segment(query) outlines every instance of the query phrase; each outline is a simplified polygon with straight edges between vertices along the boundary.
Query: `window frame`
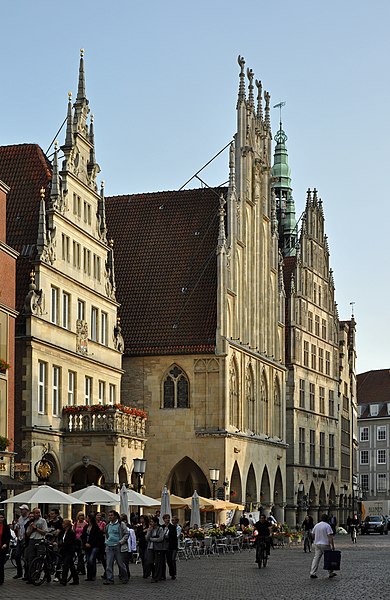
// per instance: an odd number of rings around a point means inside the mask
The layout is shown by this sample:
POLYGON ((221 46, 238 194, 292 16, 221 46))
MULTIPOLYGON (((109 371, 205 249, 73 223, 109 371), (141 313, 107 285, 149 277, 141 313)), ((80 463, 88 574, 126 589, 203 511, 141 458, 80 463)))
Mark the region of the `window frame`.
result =
POLYGON ((359 429, 359 441, 362 442, 369 442, 369 427, 367 426, 360 426, 359 429), (366 432, 367 436, 366 438, 364 437, 363 436, 363 432, 366 432))
POLYGON ((60 387, 61 369, 58 365, 53 365, 52 368, 52 416, 56 417, 60 416, 60 387))
POLYGON ((43 361, 38 360, 38 411, 37 409, 38 414, 46 414, 47 406, 47 363, 43 361))
POLYGON ((367 450, 360 450, 359 453, 359 461, 360 465, 364 465, 368 466, 370 465, 369 456, 369 451, 367 450), (367 461, 363 461, 363 456, 366 457, 367 457, 367 461))

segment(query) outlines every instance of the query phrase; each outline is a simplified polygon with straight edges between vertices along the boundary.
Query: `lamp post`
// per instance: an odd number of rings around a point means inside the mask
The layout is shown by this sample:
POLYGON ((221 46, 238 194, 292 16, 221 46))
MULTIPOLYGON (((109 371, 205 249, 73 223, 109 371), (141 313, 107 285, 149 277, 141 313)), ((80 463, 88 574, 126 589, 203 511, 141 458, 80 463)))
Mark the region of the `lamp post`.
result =
POLYGON ((141 485, 142 477, 144 476, 146 468, 146 459, 141 458, 137 458, 135 459, 134 460, 134 471, 137 477, 137 489, 138 493, 141 493, 141 485))
POLYGON ((218 481, 220 476, 220 472, 219 469, 214 468, 210 468, 209 470, 210 476, 210 480, 213 485, 213 497, 214 501, 216 499, 215 497, 216 485, 218 481))

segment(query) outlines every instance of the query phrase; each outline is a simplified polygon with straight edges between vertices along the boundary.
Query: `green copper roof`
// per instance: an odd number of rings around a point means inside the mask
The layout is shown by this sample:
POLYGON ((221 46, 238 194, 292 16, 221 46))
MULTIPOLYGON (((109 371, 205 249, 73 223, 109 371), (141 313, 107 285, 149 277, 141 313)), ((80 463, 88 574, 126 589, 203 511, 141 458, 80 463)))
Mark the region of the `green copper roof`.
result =
POLYGON ((288 155, 285 143, 287 139, 287 136, 281 127, 275 136, 276 145, 274 153, 274 163, 270 173, 273 180, 272 187, 277 188, 286 188, 291 189, 291 171, 288 162, 288 155))

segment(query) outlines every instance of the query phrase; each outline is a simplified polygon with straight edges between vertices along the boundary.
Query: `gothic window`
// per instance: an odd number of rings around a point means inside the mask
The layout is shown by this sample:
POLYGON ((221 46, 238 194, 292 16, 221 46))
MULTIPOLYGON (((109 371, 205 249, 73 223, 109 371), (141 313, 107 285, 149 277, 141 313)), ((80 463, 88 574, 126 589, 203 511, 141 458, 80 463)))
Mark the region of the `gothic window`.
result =
POLYGON ((268 398, 268 392, 266 379, 264 375, 263 376, 261 382, 260 394, 261 404, 261 432, 269 436, 269 421, 268 398))
POLYGON ((239 388, 237 372, 236 365, 234 359, 232 359, 230 365, 229 378, 229 382, 230 414, 230 424, 239 428, 239 419, 240 415, 239 408, 239 388))
POLYGON ((256 400, 254 390, 254 381, 252 368, 249 365, 246 372, 246 395, 247 417, 247 427, 251 432, 256 432, 256 400))
POLYGON ((282 420, 281 401, 281 397, 279 385, 278 381, 276 379, 275 383, 274 398, 274 436, 282 439, 282 425, 281 418, 282 420))
POLYGON ((164 381, 163 388, 163 408, 189 408, 189 385, 188 380, 184 372, 175 365, 171 368, 164 381))

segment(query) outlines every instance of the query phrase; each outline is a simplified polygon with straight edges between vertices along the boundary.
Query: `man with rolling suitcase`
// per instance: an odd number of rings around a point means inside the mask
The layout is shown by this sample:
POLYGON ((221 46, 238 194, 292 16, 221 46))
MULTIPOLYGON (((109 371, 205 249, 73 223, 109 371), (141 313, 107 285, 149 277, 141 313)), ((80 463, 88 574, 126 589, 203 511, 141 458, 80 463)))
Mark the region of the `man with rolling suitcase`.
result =
MULTIPOLYGON (((320 521, 313 527, 312 533, 314 540, 315 554, 311 565, 310 576, 313 580, 317 578, 317 571, 321 558, 326 551, 334 550, 334 536, 332 528, 329 523, 328 515, 323 514, 320 521)), ((331 568, 328 571, 330 579, 337 575, 331 568)))

